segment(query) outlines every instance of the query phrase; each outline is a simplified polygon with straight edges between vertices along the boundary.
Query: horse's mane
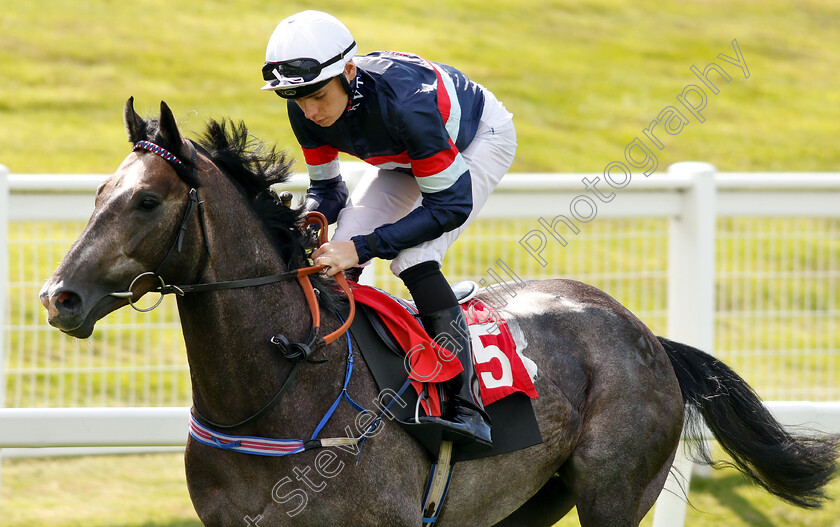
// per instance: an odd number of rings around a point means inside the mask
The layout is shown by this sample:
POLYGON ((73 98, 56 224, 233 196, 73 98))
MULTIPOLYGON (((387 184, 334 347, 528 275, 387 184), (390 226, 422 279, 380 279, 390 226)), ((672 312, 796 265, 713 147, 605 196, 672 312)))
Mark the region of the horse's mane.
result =
MULTIPOLYGON (((262 223, 274 246, 289 269, 296 269, 310 265, 307 252, 314 247, 316 240, 311 231, 302 228, 307 211, 302 207, 290 207, 283 205, 270 186, 287 182, 292 176, 292 163, 283 152, 260 141, 251 135, 243 122, 236 123, 229 119, 219 121, 211 119, 207 123, 205 132, 195 143, 198 149, 214 163, 242 193, 262 223)), ((150 118, 146 123, 146 132, 150 140, 166 148, 170 148, 159 132, 159 122, 150 118)), ((199 187, 201 183, 193 174, 191 160, 182 159, 188 169, 177 170, 180 177, 189 185, 199 187)), ((321 298, 327 301, 332 289, 316 275, 311 275, 314 284, 322 293, 321 298)))
POLYGON ((292 164, 283 152, 258 140, 251 135, 243 122, 235 123, 230 120, 210 120, 203 135, 196 142, 219 168, 242 192, 271 237, 274 245, 288 266, 292 269, 307 266, 306 251, 312 248, 314 240, 302 228, 306 212, 303 207, 293 208, 282 204, 270 186, 287 182, 292 174, 292 164))

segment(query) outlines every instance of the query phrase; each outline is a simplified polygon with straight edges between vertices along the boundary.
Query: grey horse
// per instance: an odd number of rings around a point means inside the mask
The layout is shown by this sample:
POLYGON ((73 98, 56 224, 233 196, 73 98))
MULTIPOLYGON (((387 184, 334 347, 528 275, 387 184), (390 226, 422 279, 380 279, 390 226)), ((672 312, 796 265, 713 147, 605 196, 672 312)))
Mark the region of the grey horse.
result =
MULTIPOLYGON (((514 323, 527 344, 525 355, 539 367, 535 385, 540 397, 532 402, 544 443, 522 450, 456 465, 438 526, 550 526, 576 506, 583 527, 636 527, 658 497, 671 468, 684 423, 706 423, 743 473, 780 498, 803 507, 819 507, 825 485, 836 472, 837 437, 792 437, 770 415, 746 383, 722 363, 699 350, 655 336, 641 321, 607 294, 589 285, 569 280, 529 281, 499 312, 514 323)), ((268 186, 288 180, 290 165, 282 154, 253 141, 243 124, 211 121, 198 144, 184 139, 169 108, 162 102, 159 119, 141 119, 129 98, 124 111, 129 142, 148 146, 131 152, 97 192, 96 206, 89 223, 40 293, 50 324, 75 337, 87 338, 100 318, 164 284, 201 284, 278 274, 305 266, 309 236, 302 227, 303 210, 281 206, 268 186), (191 189, 201 190, 201 201, 190 206, 191 189)), ((305 342, 311 333, 312 317, 302 286, 294 280, 231 289, 199 291, 177 297, 192 382, 193 412, 214 423, 227 423, 231 434, 270 438, 308 438, 343 386, 348 335, 309 356, 327 362, 298 364, 279 354, 270 339, 281 332, 292 342, 305 342), (297 378, 283 385, 294 370, 297 378)), ((360 448, 311 449, 283 457, 253 456, 205 445, 190 438, 185 457, 188 488, 200 521, 213 526, 254 525, 361 525, 421 526, 421 502, 432 459, 402 428, 387 420, 360 448)), ((359 356, 347 392, 364 406, 377 401, 377 387, 359 356)), ((360 415, 351 405, 340 404, 320 437, 347 437, 360 415)), ((323 305, 321 321, 324 331, 334 331, 342 323, 328 306, 343 301, 326 280, 315 278, 323 305)))

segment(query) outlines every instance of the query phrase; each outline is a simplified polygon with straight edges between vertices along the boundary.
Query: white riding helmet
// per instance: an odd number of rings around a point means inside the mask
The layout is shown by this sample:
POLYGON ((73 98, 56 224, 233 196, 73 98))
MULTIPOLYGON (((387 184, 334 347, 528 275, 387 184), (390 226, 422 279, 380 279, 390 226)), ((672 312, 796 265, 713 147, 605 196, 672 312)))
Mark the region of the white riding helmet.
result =
POLYGON ((279 23, 270 37, 266 50, 266 61, 263 67, 263 77, 266 82, 262 89, 276 92, 283 98, 299 98, 315 92, 335 77, 343 73, 345 65, 356 55, 358 48, 351 34, 345 25, 332 15, 319 11, 307 10, 288 17, 279 23))

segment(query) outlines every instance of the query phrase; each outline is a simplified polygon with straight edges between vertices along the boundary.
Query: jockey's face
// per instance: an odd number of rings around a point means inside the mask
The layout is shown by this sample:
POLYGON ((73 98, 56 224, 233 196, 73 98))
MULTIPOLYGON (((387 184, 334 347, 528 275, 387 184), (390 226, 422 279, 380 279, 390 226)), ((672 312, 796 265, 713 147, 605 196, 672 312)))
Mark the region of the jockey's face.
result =
MULTIPOLYGON (((308 96, 294 100, 304 113, 306 118, 323 127, 328 127, 335 123, 344 112, 349 102, 349 97, 340 80, 337 76, 325 86, 308 96)), ((356 69, 354 64, 350 61, 345 68, 345 75, 350 79, 355 77, 356 69)))

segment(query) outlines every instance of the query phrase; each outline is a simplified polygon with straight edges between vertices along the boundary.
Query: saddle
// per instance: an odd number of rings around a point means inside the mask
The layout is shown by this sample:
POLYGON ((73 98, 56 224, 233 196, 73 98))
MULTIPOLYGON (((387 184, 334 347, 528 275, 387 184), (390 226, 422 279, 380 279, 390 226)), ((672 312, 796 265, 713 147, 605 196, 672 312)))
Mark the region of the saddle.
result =
MULTIPOLYGON (((388 416, 398 423, 416 439, 434 458, 439 455, 442 439, 441 427, 433 423, 419 423, 418 418, 423 415, 438 415, 445 410, 445 402, 435 383, 408 379, 407 357, 417 348, 405 349, 416 340, 407 339, 405 334, 395 335, 397 331, 413 332, 431 340, 417 319, 417 311, 413 303, 390 295, 378 289, 350 282, 357 305, 356 316, 349 330, 355 339, 380 391, 380 403, 388 406, 388 416)), ((518 353, 504 320, 489 320, 488 309, 476 296, 479 287, 473 282, 461 282, 452 287, 465 312, 473 342, 473 350, 483 350, 481 360, 476 360, 476 371, 483 382, 482 391, 486 411, 493 422, 493 448, 487 451, 467 453, 455 449, 452 454, 452 462, 488 457, 523 449, 543 442, 531 402, 537 395, 531 376, 518 353), (500 350, 513 347, 506 356, 500 356, 500 350), (491 326, 491 333, 481 326, 491 326)), ((452 378, 441 361, 443 378, 452 378)))

